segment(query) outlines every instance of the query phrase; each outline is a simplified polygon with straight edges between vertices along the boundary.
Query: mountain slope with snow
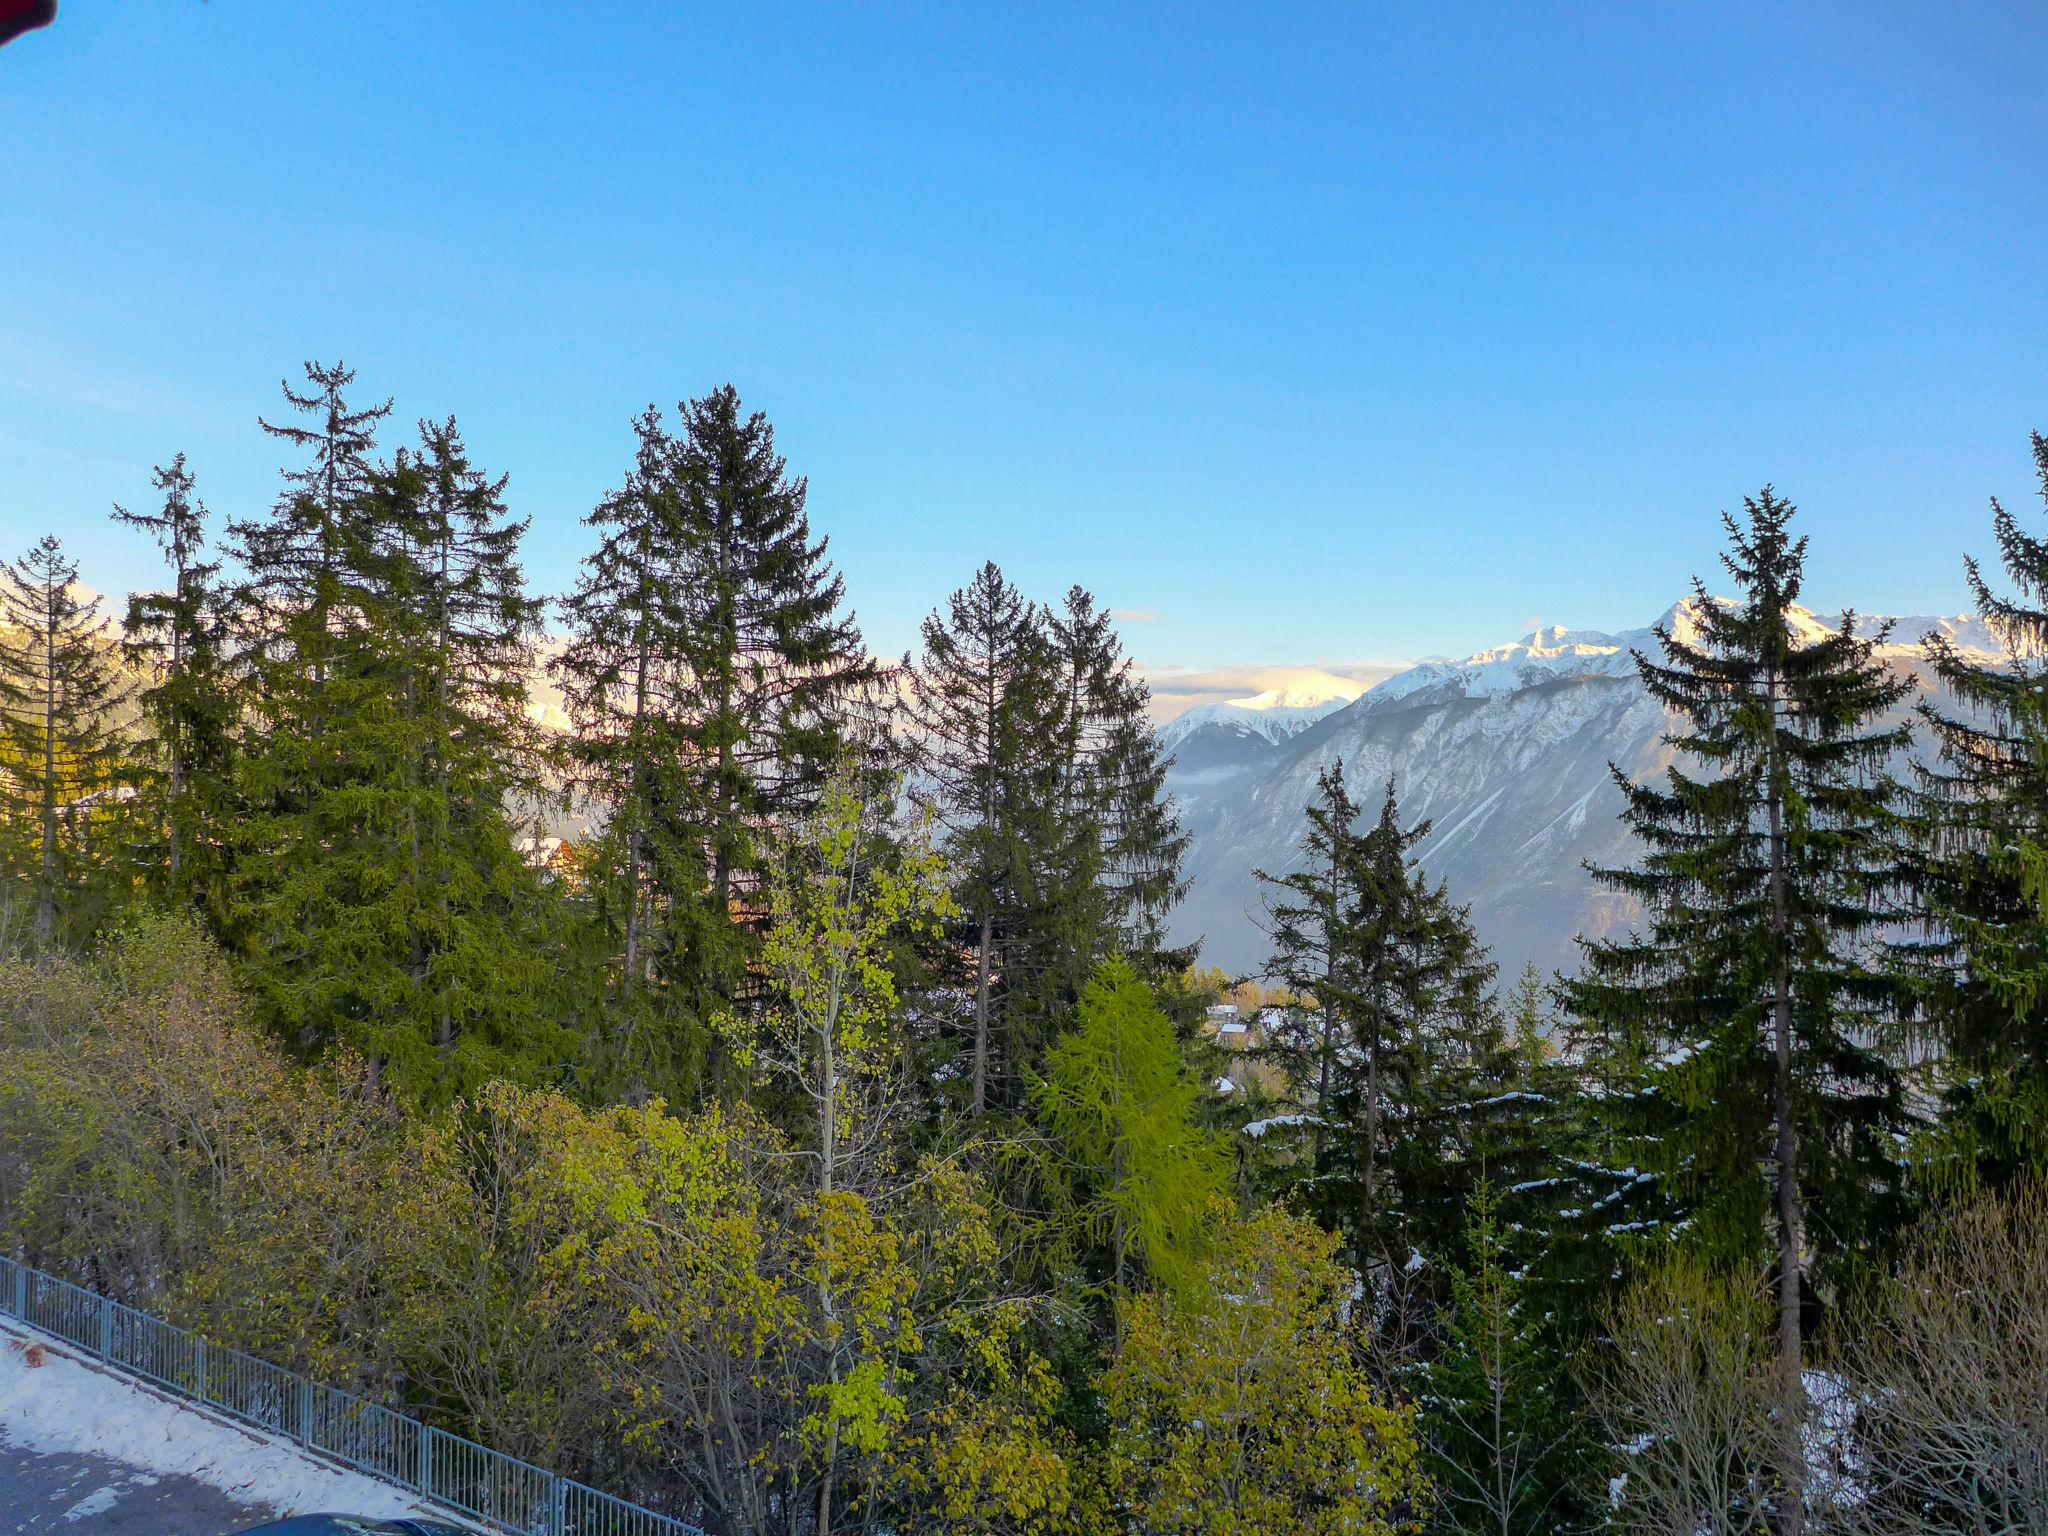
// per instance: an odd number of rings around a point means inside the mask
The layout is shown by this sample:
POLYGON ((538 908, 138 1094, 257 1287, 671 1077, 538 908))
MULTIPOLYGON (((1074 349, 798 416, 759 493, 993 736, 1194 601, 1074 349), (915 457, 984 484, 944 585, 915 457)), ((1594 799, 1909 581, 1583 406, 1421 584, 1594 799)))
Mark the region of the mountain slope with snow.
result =
MULTIPOLYGON (((1509 980, 1531 959, 1545 970, 1576 965, 1576 935, 1603 936, 1634 917, 1622 901, 1596 884, 1583 866, 1628 862, 1637 852, 1618 818, 1622 802, 1609 763, 1639 782, 1668 766, 1667 718, 1637 677, 1632 651, 1659 654, 1653 626, 1613 634, 1548 628, 1454 662, 1428 662, 1398 674, 1267 748, 1230 758, 1202 732, 1187 736, 1189 747, 1217 748, 1176 763, 1168 781, 1192 838, 1188 867, 1194 886, 1171 926, 1175 941, 1203 938, 1202 959, 1238 974, 1255 971, 1268 955, 1256 868, 1279 874, 1299 867, 1305 812, 1321 769, 1341 760, 1354 796, 1370 817, 1391 778, 1406 822, 1430 819, 1434 827, 1416 851, 1430 877, 1447 881, 1454 898, 1471 906, 1476 926, 1509 980)), ((1897 619, 1882 656, 1891 665, 1925 677, 1921 635, 1935 630, 1966 649, 1997 656, 2002 649, 1981 619, 1897 619)), ((1684 640, 1696 633, 1693 598, 1669 609, 1659 622, 1684 640)), ((1815 635, 1832 622, 1801 613, 1801 629, 1815 635)))
POLYGON ((1333 682, 1322 685, 1299 684, 1283 689, 1271 689, 1243 698, 1197 704, 1164 725, 1160 732, 1162 742, 1170 749, 1205 728, 1216 727, 1261 738, 1276 745, 1286 741, 1323 718, 1347 706, 1365 691, 1364 685, 1333 682))

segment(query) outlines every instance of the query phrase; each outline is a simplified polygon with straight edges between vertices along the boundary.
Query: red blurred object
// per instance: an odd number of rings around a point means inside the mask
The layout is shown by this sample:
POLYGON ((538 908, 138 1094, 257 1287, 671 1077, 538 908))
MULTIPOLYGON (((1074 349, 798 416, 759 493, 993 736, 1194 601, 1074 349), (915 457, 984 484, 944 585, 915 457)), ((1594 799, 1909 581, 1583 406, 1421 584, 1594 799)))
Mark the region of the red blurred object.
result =
POLYGON ((57 10, 57 0, 0 0, 0 47, 25 32, 48 25, 54 20, 57 10))

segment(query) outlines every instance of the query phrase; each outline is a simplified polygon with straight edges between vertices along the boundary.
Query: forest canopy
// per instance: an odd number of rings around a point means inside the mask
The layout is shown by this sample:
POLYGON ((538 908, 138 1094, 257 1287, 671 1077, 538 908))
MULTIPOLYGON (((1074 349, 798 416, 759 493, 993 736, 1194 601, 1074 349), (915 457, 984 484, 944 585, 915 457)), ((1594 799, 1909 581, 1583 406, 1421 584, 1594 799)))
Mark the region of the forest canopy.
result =
POLYGON ((635 418, 567 590, 535 592, 510 475, 476 461, 452 415, 401 429, 347 368, 313 363, 262 427, 292 458, 272 502, 215 521, 182 454, 118 517, 156 542, 165 574, 115 621, 57 537, 40 538, 0 573, 0 1244, 79 1283, 721 1533, 1084 1532, 2032 1531, 2048 1508, 2048 1224, 2048 534, 1993 503, 1997 568, 1966 566, 2002 659, 1928 640, 1924 695, 1851 614, 1817 635, 1794 620, 1808 554, 1793 505, 1767 486, 1725 519, 1727 597, 1705 585, 1636 666, 1668 722, 1669 774, 1619 782, 1634 857, 1595 874, 1636 916, 1565 975, 1501 977, 1467 909, 1416 858, 1429 826, 1331 760, 1302 812, 1299 858, 1260 877, 1271 956, 1257 976, 1225 976, 1167 938, 1188 849, 1144 679, 1092 593, 1029 594, 990 561, 933 604, 911 656, 871 654, 801 477, 731 386, 635 418), (529 702, 541 679, 560 691, 567 725, 544 727, 529 702))

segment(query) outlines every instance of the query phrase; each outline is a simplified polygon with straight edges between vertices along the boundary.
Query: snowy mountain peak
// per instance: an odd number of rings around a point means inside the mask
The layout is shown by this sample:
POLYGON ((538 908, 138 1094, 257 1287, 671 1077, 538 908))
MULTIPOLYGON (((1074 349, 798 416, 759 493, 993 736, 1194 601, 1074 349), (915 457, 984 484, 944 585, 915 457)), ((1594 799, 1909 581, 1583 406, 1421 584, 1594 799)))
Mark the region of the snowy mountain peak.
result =
POLYGON ((1265 690, 1248 697, 1223 701, 1231 708, 1259 712, 1279 710, 1312 710, 1334 704, 1340 706, 1359 696, 1365 687, 1344 680, 1332 679, 1324 682, 1300 682, 1282 688, 1265 690))
POLYGON ((1170 748, 1205 726, 1218 725, 1245 735, 1257 736, 1276 744, 1290 739, 1318 721, 1346 706, 1364 692, 1366 686, 1335 677, 1320 681, 1296 683, 1240 698, 1196 704, 1161 729, 1161 741, 1170 748))
MULTIPOLYGON (((1379 711, 1416 696, 1496 698, 1566 677, 1634 677, 1633 651, 1659 655, 1658 628, 1685 644, 1700 641, 1702 599, 1694 594, 1669 607, 1655 625, 1610 634, 1548 626, 1530 632, 1517 641, 1478 651, 1461 660, 1427 662, 1385 681, 1372 691, 1363 707, 1379 711)), ((1856 630, 1867 636, 1890 624, 1884 655, 1904 658, 1917 651, 1928 633, 1940 634, 1960 649, 1994 657, 2004 653, 1990 625, 1978 617, 1881 616, 1857 614, 1856 630)), ((1801 643, 1818 641, 1837 629, 1842 619, 1795 607, 1789 616, 1801 643)), ((1731 600, 1712 596, 1704 601, 1727 606, 1731 600)))

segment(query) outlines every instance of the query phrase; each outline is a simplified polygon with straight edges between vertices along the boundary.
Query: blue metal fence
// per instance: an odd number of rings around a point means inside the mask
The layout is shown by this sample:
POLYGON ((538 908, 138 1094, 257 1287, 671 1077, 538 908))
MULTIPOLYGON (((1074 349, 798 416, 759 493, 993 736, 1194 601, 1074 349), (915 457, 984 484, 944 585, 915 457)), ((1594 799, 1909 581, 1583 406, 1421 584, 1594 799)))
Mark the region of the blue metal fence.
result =
POLYGON ((20 1262, 0 1256, 0 1312, 78 1348, 110 1367, 268 1432, 495 1529, 521 1536, 706 1536, 699 1527, 637 1506, 366 1400, 241 1353, 20 1262))

